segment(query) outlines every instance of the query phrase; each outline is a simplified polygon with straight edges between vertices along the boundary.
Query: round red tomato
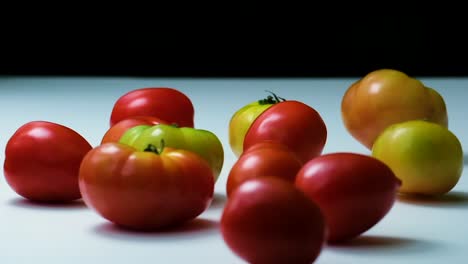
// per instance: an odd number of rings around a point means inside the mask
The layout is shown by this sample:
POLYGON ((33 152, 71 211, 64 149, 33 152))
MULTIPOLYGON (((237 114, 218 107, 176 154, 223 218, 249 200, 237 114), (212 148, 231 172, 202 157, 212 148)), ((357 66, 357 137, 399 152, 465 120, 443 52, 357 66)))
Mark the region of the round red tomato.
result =
POLYGON ((291 150, 296 153, 302 162, 306 162, 311 159, 321 154, 326 143, 327 133, 326 125, 318 112, 311 107, 301 102, 292 100, 287 100, 273 105, 267 109, 260 115, 255 120, 251 125, 245 136, 243 149, 247 149, 257 143, 263 141, 276 141, 287 146, 291 150))
POLYGON ((177 89, 164 87, 152 87, 148 88, 135 89, 123 95, 115 102, 111 113, 110 122, 110 127, 122 120, 130 117, 139 116, 154 116, 170 123, 174 123, 181 127, 194 127, 194 107, 189 97, 177 89))
POLYGON ((303 164, 296 155, 285 146, 279 143, 272 141, 264 141, 254 145, 245 151, 233 165, 229 173, 226 186, 227 196, 229 197, 233 190, 246 180, 253 178, 268 176, 278 177, 284 179, 293 183, 297 173, 301 168, 303 164))
POLYGON ((46 202, 65 202, 81 198, 78 182, 79 167, 83 157, 92 147, 82 136, 75 131, 65 126, 51 122, 43 121, 33 121, 25 124, 18 128, 7 143, 5 152, 4 173, 7 182, 16 193, 30 200, 46 202))
POLYGON ((280 263, 312 263, 319 255, 324 245, 326 234, 326 226, 324 218, 318 206, 309 199, 290 182, 276 177, 262 177, 248 180, 242 183, 232 194, 231 198, 227 202, 223 211, 220 224, 223 239, 230 249, 241 258, 250 263, 267 263, 271 264, 280 263))
POLYGON ((400 182, 389 167, 382 162, 370 156, 354 153, 331 153, 323 155, 307 162, 297 174, 295 185, 320 207, 325 216, 329 232, 327 238, 328 242, 340 242, 354 238, 374 226, 387 214, 394 204, 400 182))
POLYGON ((129 129, 136 126, 141 125, 147 125, 166 124, 170 124, 163 120, 156 117, 150 116, 136 116, 125 119, 118 122, 114 125, 109 128, 104 135, 101 141, 101 145, 108 142, 118 142, 124 133, 129 129))
POLYGON ((214 178, 212 170, 206 161, 199 156, 186 150, 167 148, 159 149, 152 145, 143 151, 138 151, 134 148, 125 144, 109 142, 101 145, 91 150, 84 158, 81 164, 79 176, 80 189, 85 203, 103 217, 116 224, 127 228, 144 230, 159 229, 180 224, 195 218, 208 208, 212 200, 214 191, 214 178))

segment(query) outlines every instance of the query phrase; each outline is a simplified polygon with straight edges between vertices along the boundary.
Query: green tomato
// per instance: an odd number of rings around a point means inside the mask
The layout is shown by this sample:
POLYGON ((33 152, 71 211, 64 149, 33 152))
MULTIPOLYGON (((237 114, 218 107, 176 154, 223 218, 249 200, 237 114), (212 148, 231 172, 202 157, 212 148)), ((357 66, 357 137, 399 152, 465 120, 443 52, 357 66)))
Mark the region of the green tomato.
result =
POLYGON ((222 144, 217 136, 213 133, 207 130, 191 128, 189 127, 178 127, 171 125, 160 124, 152 126, 144 125, 136 126, 127 130, 120 139, 119 142, 125 144, 135 147, 138 150, 142 151, 146 149, 151 145, 156 147, 160 147, 163 141, 164 146, 169 147, 188 150, 197 154, 206 160, 212 169, 215 180, 217 180, 222 170, 224 159, 224 152, 222 144))
POLYGON ((236 157, 239 157, 243 152, 243 147, 244 139, 252 123, 267 109, 275 104, 285 100, 286 99, 277 96, 273 93, 269 92, 273 95, 270 95, 266 98, 248 104, 236 111, 231 118, 229 124, 229 143, 232 150, 236 157))
POLYGON ((463 167, 463 152, 461 144, 457 137, 444 126, 431 122, 420 120, 414 120, 395 124, 388 127, 379 135, 374 144, 372 150, 372 156, 384 162, 393 170, 395 174, 402 182, 399 192, 409 194, 432 195, 441 195, 450 191, 457 183, 462 175, 463 167))

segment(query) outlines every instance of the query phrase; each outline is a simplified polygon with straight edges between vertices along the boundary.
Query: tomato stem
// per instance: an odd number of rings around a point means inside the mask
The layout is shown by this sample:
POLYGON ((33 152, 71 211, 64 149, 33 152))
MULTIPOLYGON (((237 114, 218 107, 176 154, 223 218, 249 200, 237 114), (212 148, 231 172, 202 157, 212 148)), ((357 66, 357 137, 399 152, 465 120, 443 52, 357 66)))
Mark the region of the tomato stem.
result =
POLYGON ((284 101, 286 101, 286 99, 278 96, 274 93, 268 90, 264 90, 267 92, 272 94, 270 95, 265 98, 258 101, 260 105, 269 104, 275 104, 284 101))
POLYGON ((159 155, 160 154, 163 152, 165 146, 165 142, 164 139, 161 139, 160 145, 159 148, 152 144, 148 144, 148 146, 142 151, 147 152, 152 152, 159 155))

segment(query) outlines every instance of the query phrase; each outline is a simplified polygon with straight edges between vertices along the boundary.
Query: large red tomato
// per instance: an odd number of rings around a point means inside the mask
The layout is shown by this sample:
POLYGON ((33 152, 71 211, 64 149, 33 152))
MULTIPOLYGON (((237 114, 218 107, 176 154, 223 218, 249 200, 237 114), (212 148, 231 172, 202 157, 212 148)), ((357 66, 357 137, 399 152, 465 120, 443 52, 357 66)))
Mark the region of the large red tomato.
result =
POLYGON ((297 173, 301 168, 303 164, 297 156, 284 145, 273 141, 262 141, 246 150, 232 166, 228 176, 226 188, 228 198, 233 190, 246 180, 259 177, 272 176, 284 179, 293 183, 297 173))
POLYGON ((177 89, 164 87, 152 87, 148 88, 135 89, 123 95, 115 102, 111 113, 110 122, 110 126, 114 125, 118 122, 124 119, 135 116, 154 116, 170 123, 174 123, 181 127, 194 127, 194 107, 189 97, 177 89))
POLYGON ((165 124, 169 124, 168 122, 153 116, 136 116, 134 117, 130 117, 122 120, 118 122, 114 125, 109 128, 104 135, 101 141, 101 145, 108 142, 118 142, 124 133, 129 129, 136 126, 141 125, 148 125, 165 124))
POLYGON ((85 138, 70 128, 56 123, 44 121, 33 121, 25 124, 18 128, 7 143, 5 152, 4 173, 7 182, 16 193, 30 200, 46 202, 65 202, 81 198, 78 182, 79 167, 83 157, 92 147, 85 138))
POLYGON ((327 137, 327 131, 325 123, 318 112, 308 105, 298 101, 289 100, 274 104, 257 117, 248 130, 245 136, 243 149, 247 149, 259 142, 268 140, 275 141, 285 145, 290 149, 297 154, 301 161, 305 162, 321 154, 325 145, 327 137))
POLYGON ((320 254, 325 242, 326 232, 326 224, 322 213, 317 205, 309 199, 290 182, 276 177, 263 177, 246 180, 234 191, 231 197, 227 202, 223 211, 220 224, 222 236, 225 242, 232 251, 240 257, 250 263, 265 263, 274 264, 293 263, 308 264, 314 262, 320 254))
POLYGON ((124 144, 111 142, 103 144, 91 150, 84 158, 81 164, 79 178, 80 189, 86 205, 93 209, 104 218, 116 224, 127 228, 144 230, 153 229, 159 229, 183 223, 195 218, 208 208, 212 200, 214 191, 214 178, 212 170, 206 161, 199 156, 186 150, 179 150, 166 147, 157 148, 151 144, 145 151, 138 151, 134 148, 124 144))
POLYGON ((325 216, 327 222, 329 233, 327 238, 328 242, 340 242, 354 238, 374 226, 387 214, 394 204, 398 189, 401 183, 396 177, 390 168, 382 162, 370 156, 354 153, 329 153, 321 156, 307 162, 298 173, 296 180, 296 186, 301 190, 312 200, 318 204, 325 216))

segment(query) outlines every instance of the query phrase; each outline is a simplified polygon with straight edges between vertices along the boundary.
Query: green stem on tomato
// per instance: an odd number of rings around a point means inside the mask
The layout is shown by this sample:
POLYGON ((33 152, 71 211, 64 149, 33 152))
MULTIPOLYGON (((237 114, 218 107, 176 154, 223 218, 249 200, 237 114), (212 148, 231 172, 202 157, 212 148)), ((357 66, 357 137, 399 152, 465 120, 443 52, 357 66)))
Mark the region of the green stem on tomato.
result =
POLYGON ((164 139, 161 139, 160 145, 159 148, 152 144, 148 144, 148 146, 142 151, 147 152, 152 152, 159 155, 160 154, 163 152, 165 146, 165 142, 164 139))
POLYGON ((267 92, 271 93, 271 95, 270 95, 265 98, 258 101, 259 104, 261 105, 270 104, 274 104, 279 103, 285 101, 286 101, 286 99, 278 96, 274 93, 268 90, 264 90, 267 92))

